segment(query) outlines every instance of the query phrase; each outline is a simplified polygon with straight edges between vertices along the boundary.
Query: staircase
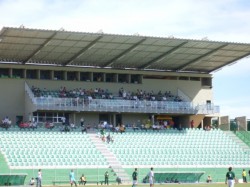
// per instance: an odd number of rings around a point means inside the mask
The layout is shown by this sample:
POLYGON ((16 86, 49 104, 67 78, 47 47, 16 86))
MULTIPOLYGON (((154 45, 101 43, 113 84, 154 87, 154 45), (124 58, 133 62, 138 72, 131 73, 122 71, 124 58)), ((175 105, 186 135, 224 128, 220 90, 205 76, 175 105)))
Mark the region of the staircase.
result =
POLYGON ((116 173, 116 176, 121 178, 122 183, 129 183, 130 181, 130 179, 128 175, 124 169, 123 168, 121 164, 116 158, 113 153, 108 150, 106 146, 106 143, 101 140, 100 137, 97 136, 96 133, 89 133, 89 136, 92 142, 96 147, 104 156, 109 164, 110 164, 110 168, 116 173))
POLYGON ((248 145, 243 142, 240 138, 231 131, 223 131, 223 132, 237 143, 240 147, 246 151, 250 151, 250 149, 248 145))

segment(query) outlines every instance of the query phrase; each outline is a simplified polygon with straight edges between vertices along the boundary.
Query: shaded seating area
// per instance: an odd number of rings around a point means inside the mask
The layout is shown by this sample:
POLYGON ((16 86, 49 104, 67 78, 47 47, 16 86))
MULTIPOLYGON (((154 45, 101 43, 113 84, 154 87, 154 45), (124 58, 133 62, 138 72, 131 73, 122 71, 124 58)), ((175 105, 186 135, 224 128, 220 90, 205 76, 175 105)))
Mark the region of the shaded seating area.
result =
POLYGON ((122 88, 121 88, 115 93, 110 92, 108 89, 95 88, 87 89, 81 88, 77 88, 69 90, 65 87, 62 87, 57 90, 51 90, 45 89, 47 88, 42 89, 32 86, 31 89, 35 97, 41 97, 62 98, 70 98, 89 99, 90 96, 93 99, 110 99, 131 100, 136 100, 140 101, 144 100, 151 101, 167 101, 180 102, 184 100, 181 97, 174 94, 169 91, 158 91, 156 94, 153 90, 149 92, 140 90, 134 91, 127 91, 122 88))

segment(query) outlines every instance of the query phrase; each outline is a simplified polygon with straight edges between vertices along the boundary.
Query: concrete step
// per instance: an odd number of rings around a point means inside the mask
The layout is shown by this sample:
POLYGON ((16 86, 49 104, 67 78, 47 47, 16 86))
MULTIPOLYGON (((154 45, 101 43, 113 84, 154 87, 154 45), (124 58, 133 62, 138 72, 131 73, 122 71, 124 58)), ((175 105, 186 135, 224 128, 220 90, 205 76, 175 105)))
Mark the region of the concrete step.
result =
POLYGON ((130 183, 130 179, 128 175, 124 169, 123 169, 121 164, 114 155, 113 153, 108 150, 105 143, 95 134, 89 134, 90 138, 92 142, 96 147, 102 154, 104 156, 111 167, 116 175, 120 177, 122 181, 122 183, 130 183))

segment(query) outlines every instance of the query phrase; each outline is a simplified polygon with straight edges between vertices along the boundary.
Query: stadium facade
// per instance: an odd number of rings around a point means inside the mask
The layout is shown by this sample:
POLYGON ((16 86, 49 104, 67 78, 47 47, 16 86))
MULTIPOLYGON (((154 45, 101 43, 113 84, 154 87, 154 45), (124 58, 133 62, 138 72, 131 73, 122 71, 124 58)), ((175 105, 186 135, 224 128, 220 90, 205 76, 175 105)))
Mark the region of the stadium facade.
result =
POLYGON ((69 122, 79 123, 82 116, 89 125, 97 124, 101 121, 106 121, 115 125, 119 123, 130 124, 147 119, 154 120, 168 118, 172 118, 176 125, 182 124, 185 128, 193 118, 195 125, 210 125, 211 117, 219 114, 219 107, 214 104, 213 97, 212 72, 236 61, 250 54, 250 46, 246 44, 183 39, 110 34, 100 33, 88 33, 3 27, 0 33, 0 70, 2 90, 1 95, 1 105, 0 112, 3 117, 8 116, 15 122, 21 120, 28 121, 31 117, 38 122, 48 120, 59 123, 61 116, 66 116, 69 122), (68 91, 85 90, 83 97, 73 96, 61 97, 58 93, 64 86, 68 91), (43 94, 35 95, 31 88, 38 88, 43 94), (102 90, 102 94, 92 97, 96 89, 102 90), (150 97, 139 97, 137 93, 143 93, 150 97), (121 88, 125 96, 117 94, 121 88))
MULTIPOLYGON (((213 175, 213 182, 221 182, 225 180, 224 171, 229 166, 235 167, 238 179, 241 174, 241 170, 249 164, 250 149, 245 140, 249 137, 248 132, 238 132, 239 135, 217 129, 212 129, 208 132, 200 128, 189 128, 190 121, 194 121, 194 127, 211 125, 211 117, 219 116, 220 108, 214 102, 213 95, 212 72, 250 55, 250 45, 228 42, 219 42, 204 40, 197 40, 140 36, 74 32, 4 27, 0 32, 0 83, 2 87, 0 94, 0 113, 3 118, 7 116, 15 124, 21 121, 35 121, 42 124, 47 121, 61 124, 64 116, 71 123, 80 124, 81 118, 92 127, 103 121, 107 122, 115 126, 122 123, 126 125, 138 125, 150 123, 160 120, 171 122, 174 127, 160 131, 129 131, 124 134, 111 132, 115 141, 109 144, 100 138, 97 130, 92 133, 83 133, 77 128, 68 133, 61 133, 59 128, 47 129, 42 125, 33 131, 20 130, 16 126, 12 126, 9 130, 1 129, 0 153, 0 165, 4 174, 0 176, 0 185, 15 185, 26 184, 30 178, 34 177, 37 169, 43 169, 43 178, 44 184, 68 184, 68 169, 75 169, 77 179, 84 173, 87 177, 89 183, 102 183, 103 173, 109 170, 111 180, 115 183, 116 177, 120 177, 122 181, 128 182, 132 180, 131 175, 135 167, 140 168, 138 182, 147 182, 146 178, 149 167, 155 167, 156 183, 164 183, 168 179, 183 182, 192 182, 206 181, 205 173, 213 175)), ((223 120, 226 124, 230 120, 225 117, 223 120)), ((239 117, 238 122, 247 121, 239 117)))

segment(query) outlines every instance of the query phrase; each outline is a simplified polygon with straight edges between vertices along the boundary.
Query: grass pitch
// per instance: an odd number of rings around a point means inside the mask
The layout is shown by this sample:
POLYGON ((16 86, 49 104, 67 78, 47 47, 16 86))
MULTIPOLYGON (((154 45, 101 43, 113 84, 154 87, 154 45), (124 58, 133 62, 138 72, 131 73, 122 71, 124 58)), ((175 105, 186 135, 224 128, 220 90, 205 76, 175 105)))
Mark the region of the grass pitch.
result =
MULTIPOLYGON (((165 184, 155 184, 154 187, 162 187, 166 186, 181 187, 227 187, 228 185, 224 183, 211 183, 209 184, 205 183, 187 184, 174 184, 169 183, 165 184)), ((250 187, 250 184, 248 183, 237 183, 236 182, 235 187, 250 187)), ((132 187, 132 184, 130 185, 125 184, 127 185, 120 184, 122 185, 110 185, 107 187, 119 187, 117 186, 124 187, 132 187)), ((138 184, 137 187, 149 187, 149 184, 138 184)), ((89 187, 87 186, 96 187, 100 187, 101 185, 92 185, 90 184, 82 187, 89 187)), ((57 185, 55 186, 66 187, 72 187, 69 185, 57 185)), ((47 186, 50 187, 56 187, 54 186, 47 186)), ((102 185, 104 186, 106 186, 107 185, 102 185)))

